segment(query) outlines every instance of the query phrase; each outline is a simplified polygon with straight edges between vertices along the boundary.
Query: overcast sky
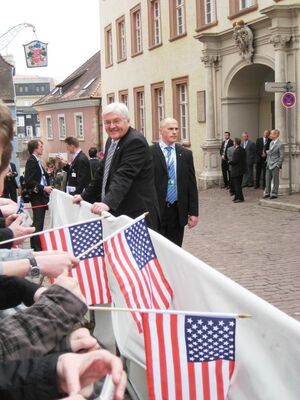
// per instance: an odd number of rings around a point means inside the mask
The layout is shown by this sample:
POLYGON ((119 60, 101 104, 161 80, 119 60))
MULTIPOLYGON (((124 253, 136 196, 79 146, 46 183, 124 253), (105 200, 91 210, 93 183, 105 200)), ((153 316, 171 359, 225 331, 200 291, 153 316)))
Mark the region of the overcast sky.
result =
POLYGON ((52 77, 59 81, 64 79, 100 49, 99 10, 99 0, 2 0, 1 4, 0 21, 0 36, 15 25, 25 22, 35 25, 37 36, 40 41, 48 43, 48 67, 40 68, 27 68, 25 58, 23 45, 35 39, 32 29, 28 28, 22 30, 8 47, 7 49, 1 51, 1 55, 13 54, 16 62, 16 75, 37 75, 45 77, 52 77))

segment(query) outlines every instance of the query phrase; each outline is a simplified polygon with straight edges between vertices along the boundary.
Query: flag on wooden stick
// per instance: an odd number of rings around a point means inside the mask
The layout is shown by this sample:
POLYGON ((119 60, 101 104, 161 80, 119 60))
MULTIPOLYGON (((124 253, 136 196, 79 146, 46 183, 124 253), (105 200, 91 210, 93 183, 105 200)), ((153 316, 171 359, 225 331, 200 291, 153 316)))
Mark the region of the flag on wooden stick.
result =
MULTIPOLYGON (((103 245, 100 245, 81 257, 79 266, 71 271, 69 274, 78 280, 81 290, 86 299, 87 304, 103 304, 111 302, 111 296, 108 281, 107 271, 105 262, 103 245)), ((102 240, 102 222, 99 220, 92 220, 83 222, 69 226, 50 230, 41 233, 40 238, 43 250, 60 250, 67 251, 78 256, 86 250, 90 248, 96 243, 102 240)))

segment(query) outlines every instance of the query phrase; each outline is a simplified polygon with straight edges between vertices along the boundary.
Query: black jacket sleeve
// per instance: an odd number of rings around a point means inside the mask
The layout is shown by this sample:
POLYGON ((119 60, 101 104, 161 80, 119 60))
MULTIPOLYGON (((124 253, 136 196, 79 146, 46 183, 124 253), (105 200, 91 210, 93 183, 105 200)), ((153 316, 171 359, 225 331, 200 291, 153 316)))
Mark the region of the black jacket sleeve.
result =
MULTIPOLYGON (((0 227, 0 248, 11 248, 13 242, 2 245, 1 244, 2 241, 13 239, 13 233, 11 229, 10 228, 0 227)), ((4 223, 5 225, 5 222, 4 223)))
POLYGON ((12 276, 0 275, 0 309, 5 309, 15 307, 23 302, 27 306, 31 306, 34 302, 33 297, 36 291, 40 286, 23 278, 12 276))
POLYGON ((60 354, 52 354, 43 357, 28 359, 20 361, 13 361, 5 363, 0 363, 0 400, 53 400, 59 398, 59 394, 57 389, 56 366, 58 358, 60 354))

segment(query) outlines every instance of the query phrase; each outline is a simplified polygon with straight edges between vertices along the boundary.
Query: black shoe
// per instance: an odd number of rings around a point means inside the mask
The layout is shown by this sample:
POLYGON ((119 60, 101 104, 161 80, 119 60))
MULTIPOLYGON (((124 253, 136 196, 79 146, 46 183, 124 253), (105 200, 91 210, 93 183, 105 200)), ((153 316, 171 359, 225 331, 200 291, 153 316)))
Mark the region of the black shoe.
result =
POLYGON ((266 194, 262 197, 265 199, 270 197, 270 195, 268 194, 266 194))
POLYGON ((269 199, 277 199, 277 196, 273 195, 269 197, 271 198, 269 199))
POLYGON ((255 185, 254 188, 254 189, 258 189, 260 186, 259 185, 255 185))
POLYGON ((244 200, 236 199, 238 200, 234 200, 234 203, 239 203, 244 202, 244 200))

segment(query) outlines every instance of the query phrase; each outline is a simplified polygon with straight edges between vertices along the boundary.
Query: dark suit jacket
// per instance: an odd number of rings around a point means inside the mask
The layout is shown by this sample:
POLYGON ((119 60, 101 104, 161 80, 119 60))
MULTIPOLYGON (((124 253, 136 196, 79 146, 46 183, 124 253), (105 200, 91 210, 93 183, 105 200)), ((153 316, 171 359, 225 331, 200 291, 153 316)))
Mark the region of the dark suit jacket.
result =
MULTIPOLYGON (((42 175, 40 167, 38 161, 34 155, 30 155, 26 163, 25 168, 25 186, 29 193, 30 200, 39 200, 39 204, 47 204, 49 200, 49 195, 43 191, 44 186, 40 184, 41 179, 42 175)), ((47 185, 49 185, 49 178, 48 174, 42 166, 47 185)))
MULTIPOLYGON (((177 181, 178 203, 179 220, 181 226, 186 226, 188 219, 188 215, 198 216, 198 194, 192 153, 190 150, 186 149, 180 145, 176 144, 175 146, 176 154, 176 173, 177 181)), ((162 218, 165 208, 167 194, 168 178, 167 166, 164 155, 158 142, 150 147, 153 160, 155 187, 158 201, 160 209, 160 213, 162 218)))
MULTIPOLYGON (((231 139, 229 139, 228 142, 225 153, 225 160, 227 160, 228 162, 227 153, 228 148, 233 146, 233 140, 231 139)), ((222 143, 220 150, 220 155, 222 156, 223 154, 225 142, 225 139, 222 143)))
POLYGON ((91 178, 92 180, 94 176, 96 171, 100 166, 100 160, 97 158, 93 158, 89 159, 89 160, 91 176, 91 178))
POLYGON ((260 162, 266 161, 266 157, 262 157, 263 150, 265 152, 270 149, 269 148, 271 140, 271 139, 268 138, 265 145, 264 144, 264 139, 263 137, 259 137, 256 142, 256 149, 257 157, 257 161, 260 162))
POLYGON ((64 167, 63 169, 67 172, 67 176, 66 185, 77 187, 73 195, 77 194, 81 194, 85 187, 90 183, 91 179, 91 174, 89 160, 85 154, 81 150, 71 164, 64 167), (74 174, 77 176, 72 176, 74 174))
POLYGON ((9 177, 5 177, 5 179, 4 184, 6 185, 7 184, 14 188, 18 188, 18 186, 15 178, 18 176, 18 172, 17 171, 16 166, 15 164, 11 162, 10 164, 10 168, 13 175, 9 177))
MULTIPOLYGON (((113 156, 111 163, 105 190, 105 198, 101 200, 110 207, 110 211, 113 215, 118 216, 123 214, 135 218, 144 212, 149 211, 149 217, 150 227, 156 227, 158 220, 158 207, 155 193, 152 163, 150 151, 148 144, 145 138, 130 126, 128 132, 120 139, 113 156)), ((96 172, 94 178, 81 195, 84 200, 90 201, 94 201, 95 197, 101 192, 105 161, 105 157, 96 172)), ((106 142, 105 155, 111 143, 110 137, 106 142)))
MULTIPOLYGON (((246 160, 247 164, 251 164, 250 165, 256 162, 256 147, 255 143, 249 140, 248 141, 245 151, 246 151, 246 160)), ((243 143, 242 141, 241 147, 243 147, 243 143)))
POLYGON ((228 162, 232 166, 231 169, 231 177, 233 178, 241 176, 246 172, 246 153, 245 149, 239 146, 235 150, 233 154, 232 161, 228 162))

